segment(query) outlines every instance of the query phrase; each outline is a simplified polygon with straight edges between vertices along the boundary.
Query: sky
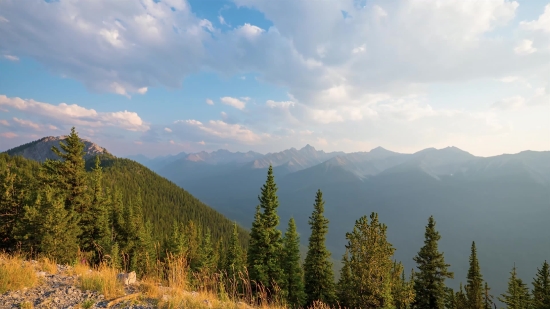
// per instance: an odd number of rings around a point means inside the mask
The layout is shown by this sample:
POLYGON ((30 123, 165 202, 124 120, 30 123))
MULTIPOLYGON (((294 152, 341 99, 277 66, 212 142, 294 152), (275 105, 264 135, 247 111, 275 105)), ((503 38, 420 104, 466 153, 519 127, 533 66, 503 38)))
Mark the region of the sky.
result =
POLYGON ((550 150, 550 1, 524 1, 490 0, 473 1, 449 0, 398 1, 392 0, 52 0, 0 0, 0 151, 47 136, 65 135, 73 125, 82 137, 93 141, 119 156, 142 154, 150 157, 179 153, 217 150, 271 152, 308 145, 327 151, 368 151, 378 146, 395 151, 411 153, 425 148, 455 146, 480 157, 531 150, 550 150))

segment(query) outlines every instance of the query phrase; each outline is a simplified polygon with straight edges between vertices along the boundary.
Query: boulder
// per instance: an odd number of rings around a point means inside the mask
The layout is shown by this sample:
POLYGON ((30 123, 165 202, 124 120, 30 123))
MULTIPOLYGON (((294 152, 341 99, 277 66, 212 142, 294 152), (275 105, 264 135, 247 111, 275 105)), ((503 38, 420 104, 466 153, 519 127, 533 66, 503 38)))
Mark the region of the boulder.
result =
POLYGON ((117 276, 117 280, 121 281, 124 285, 130 285, 136 283, 136 275, 135 271, 133 271, 129 273, 119 273, 117 276))

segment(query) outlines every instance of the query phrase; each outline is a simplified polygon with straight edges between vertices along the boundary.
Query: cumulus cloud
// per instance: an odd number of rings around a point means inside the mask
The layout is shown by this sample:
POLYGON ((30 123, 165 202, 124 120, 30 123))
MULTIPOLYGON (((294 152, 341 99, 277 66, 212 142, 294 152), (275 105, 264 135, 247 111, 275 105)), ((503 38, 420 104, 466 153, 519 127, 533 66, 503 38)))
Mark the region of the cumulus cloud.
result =
POLYGON ((522 40, 514 49, 514 50, 517 54, 524 55, 530 54, 535 52, 538 50, 534 47, 533 46, 533 41, 529 40, 525 39, 527 40, 522 40))
POLYGON ((505 110, 512 109, 518 109, 526 105, 526 99, 521 96, 515 96, 513 97, 505 98, 498 101, 492 104, 492 108, 495 109, 505 110))
POLYGON ((6 126, 10 126, 9 122, 7 120, 3 119, 1 119, 0 122, 1 125, 6 126))
POLYGON ((214 105, 214 104, 213 100, 209 99, 206 99, 206 104, 210 105, 214 105))
POLYGON ((224 97, 220 98, 220 100, 223 104, 231 106, 237 109, 242 110, 245 108, 246 104, 246 103, 236 98, 230 97, 224 97))
POLYGON ((547 4, 544 9, 543 15, 542 13, 537 20, 529 21, 521 21, 520 26, 524 29, 534 31, 538 30, 546 32, 550 32, 550 4, 547 4))
MULTIPOLYGON (((146 131, 150 127, 141 119, 137 113, 128 111, 108 112, 98 112, 94 109, 90 109, 74 104, 61 103, 57 105, 41 102, 30 99, 22 99, 18 97, 11 98, 4 95, 0 95, 0 106, 4 106, 24 112, 29 115, 39 116, 43 119, 62 124, 90 127, 103 127, 112 126, 131 131, 146 131)), ((33 126, 32 124, 14 117, 14 121, 22 125, 33 126)))

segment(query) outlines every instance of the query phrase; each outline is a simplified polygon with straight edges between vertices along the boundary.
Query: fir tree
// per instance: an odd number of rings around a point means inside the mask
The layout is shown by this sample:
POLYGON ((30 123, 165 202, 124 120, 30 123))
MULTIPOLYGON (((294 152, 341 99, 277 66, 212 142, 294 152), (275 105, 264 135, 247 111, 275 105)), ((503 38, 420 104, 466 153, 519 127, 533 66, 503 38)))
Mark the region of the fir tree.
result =
POLYGON ((352 291, 352 277, 349 256, 348 250, 347 248, 342 258, 342 267, 340 270, 340 277, 337 285, 336 286, 336 290, 337 298, 339 301, 340 305, 349 306, 354 295, 352 291))
POLYGON ((101 255, 107 253, 111 246, 110 241, 108 201, 104 193, 102 181, 103 177, 102 170, 100 163, 99 157, 96 156, 95 163, 92 173, 92 198, 90 207, 81 217, 80 224, 82 231, 80 238, 81 250, 91 252, 95 252, 95 262, 98 263, 101 259, 101 255))
MULTIPOLYGON (((407 281, 402 263, 394 261, 394 266, 392 272, 392 295, 395 305, 395 309, 407 309, 414 300, 415 298, 414 285, 414 281, 411 280, 407 281)), ((411 275, 412 279, 414 275, 414 271, 411 275)))
POLYGON ((211 275, 215 270, 216 263, 216 259, 214 249, 212 243, 210 230, 207 229, 202 241, 199 251, 197 271, 204 275, 211 275))
POLYGON ((489 293, 490 289, 487 282, 484 283, 483 296, 483 309, 492 309, 493 307, 494 302, 493 301, 493 296, 489 293))
POLYGON ((177 222, 173 222, 173 229, 171 234, 167 242, 167 253, 177 256, 180 256, 185 254, 187 250, 188 246, 187 242, 182 225, 177 222))
POLYGON ((262 186, 259 198, 259 207, 262 211, 257 210, 251 233, 248 258, 248 262, 250 279, 261 285, 267 290, 269 299, 273 299, 277 288, 283 284, 283 274, 280 261, 280 254, 282 247, 281 231, 277 229, 279 222, 279 218, 277 214, 277 209, 279 205, 277 194, 277 187, 274 180, 273 169, 271 165, 268 170, 266 183, 262 186))
POLYGON ((432 215, 426 225, 424 246, 420 250, 414 260, 417 264, 419 271, 415 275, 415 280, 414 284, 416 297, 412 308, 425 309, 443 309, 445 305, 446 288, 445 279, 449 278, 453 278, 453 273, 446 270, 450 265, 445 263, 443 253, 438 251, 438 242, 441 237, 439 233, 435 228, 436 223, 432 215))
POLYGON ((459 288, 459 289, 456 293, 455 302, 456 300, 456 308, 459 309, 463 309, 467 308, 468 305, 466 295, 465 296, 463 285, 461 281, 459 288))
POLYGON ((291 308, 299 308, 304 304, 305 300, 303 269, 300 264, 299 236, 296 230, 295 220, 292 217, 289 221, 288 228, 283 239, 282 266, 285 277, 285 281, 284 288, 287 294, 287 302, 291 308))
POLYGON ((307 306, 311 306, 314 301, 321 301, 324 303, 331 304, 335 302, 335 292, 334 276, 330 259, 331 254, 327 249, 325 244, 329 221, 324 217, 324 202, 321 190, 317 190, 313 211, 309 219, 309 224, 311 228, 311 234, 309 238, 309 245, 305 260, 304 267, 305 289, 307 297, 306 302, 307 306))
POLYGON ((378 214, 372 213, 370 217, 370 225, 368 218, 364 216, 357 220, 354 228, 351 233, 346 233, 346 237, 348 241, 346 247, 350 256, 348 261, 344 260, 347 265, 343 265, 344 269, 349 268, 350 277, 346 282, 341 279, 340 283, 347 287, 350 291, 347 299, 341 299, 340 301, 344 306, 354 308, 393 308, 395 304, 392 294, 392 276, 393 262, 391 259, 395 250, 391 244, 386 240, 386 233, 387 227, 378 221, 378 214))
POLYGON ((536 277, 533 282, 533 289, 532 293, 533 299, 533 309, 550 309, 550 268, 548 263, 545 260, 541 269, 537 269, 536 277))
POLYGON ((11 249, 15 247, 15 242, 13 230, 17 222, 23 214, 23 207, 27 191, 21 177, 11 171, 8 167, 1 176, 0 174, 0 250, 11 249))
POLYGON ((80 233, 75 216, 73 212, 65 209, 62 197, 55 194, 52 188, 47 187, 42 194, 39 209, 40 216, 37 222, 38 226, 36 230, 39 234, 39 250, 43 253, 59 263, 66 263, 73 262, 77 256, 78 246, 77 239, 80 233))
POLYGON ((465 286, 466 296, 468 303, 468 309, 482 309, 484 305, 483 298, 483 281, 477 256, 477 252, 475 242, 472 242, 470 260, 470 264, 467 276, 467 285, 465 286))
POLYGON ((537 268, 537 274, 533 281, 533 309, 550 309, 550 267, 547 261, 543 262, 541 270, 537 268))
POLYGON ((225 264, 224 268, 226 272, 229 279, 235 280, 239 277, 239 273, 244 272, 244 262, 242 259, 242 251, 241 247, 239 243, 237 225, 235 222, 233 232, 231 236, 230 241, 225 258, 225 264))
POLYGON ((60 146, 61 150, 53 145, 52 150, 60 159, 60 161, 46 160, 43 165, 43 179, 52 185, 56 186, 61 189, 65 196, 65 206, 67 210, 76 211, 79 215, 87 211, 89 202, 87 199, 86 189, 87 185, 87 178, 85 170, 84 151, 85 144, 80 139, 74 127, 73 127, 70 134, 66 137, 65 142, 60 142, 60 146))
POLYGON ((530 309, 530 298, 529 291, 525 283, 521 279, 517 277, 516 267, 514 266, 510 274, 511 274, 510 278, 508 282, 508 287, 506 293, 502 294, 498 299, 502 302, 506 304, 507 309, 530 309))

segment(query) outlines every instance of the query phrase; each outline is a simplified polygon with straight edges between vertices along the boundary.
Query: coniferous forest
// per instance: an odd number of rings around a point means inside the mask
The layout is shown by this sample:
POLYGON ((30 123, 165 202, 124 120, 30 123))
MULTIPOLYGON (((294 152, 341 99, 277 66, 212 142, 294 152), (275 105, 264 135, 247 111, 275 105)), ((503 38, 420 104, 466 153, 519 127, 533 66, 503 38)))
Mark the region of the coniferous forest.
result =
MULTIPOLYGON (((19 253, 29 258, 46 256, 60 263, 73 264, 84 261, 91 265, 105 264, 124 271, 136 271, 139 277, 154 276, 169 277, 170 261, 173 256, 182 257, 191 270, 190 281, 199 285, 209 281, 196 278, 215 278, 223 283, 217 287, 232 286, 237 298, 243 294, 252 295, 251 303, 267 302, 281 304, 289 308, 305 308, 323 304, 336 308, 357 308, 480 309, 497 308, 496 301, 511 309, 550 309, 550 267, 546 260, 535 270, 511 268, 507 291, 500 295, 492 295, 490 282, 484 281, 483 268, 476 257, 479 249, 472 241, 467 276, 457 291, 445 285, 454 275, 437 245, 444 235, 439 235, 435 217, 428 218, 425 230, 409 237, 424 237, 424 243, 414 258, 417 268, 409 270, 393 258, 396 249, 387 239, 387 227, 376 212, 360 217, 346 234, 345 253, 341 258, 342 266, 338 274, 334 274, 330 251, 325 246, 329 221, 324 215, 324 203, 322 191, 312 192, 311 215, 309 219, 311 235, 298 235, 295 221, 280 222, 277 212, 279 204, 273 167, 269 167, 266 180, 259 193, 258 202, 249 232, 202 203, 185 191, 134 161, 104 155, 85 160, 83 151, 84 146, 74 127, 60 148, 51 149, 59 158, 40 163, 4 153, 0 155, 0 249, 11 254, 19 253), (532 282, 525 282, 518 278, 518 272, 533 272, 532 282), (307 240, 307 251, 304 257, 300 253, 300 240, 307 240)), ((218 294, 227 296, 223 287, 218 289, 218 294)))

